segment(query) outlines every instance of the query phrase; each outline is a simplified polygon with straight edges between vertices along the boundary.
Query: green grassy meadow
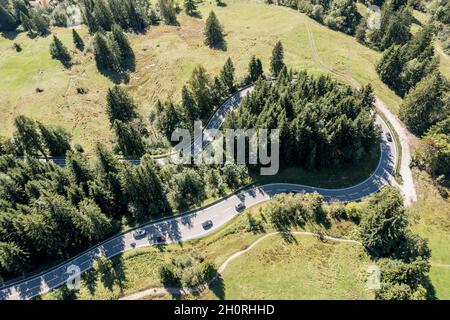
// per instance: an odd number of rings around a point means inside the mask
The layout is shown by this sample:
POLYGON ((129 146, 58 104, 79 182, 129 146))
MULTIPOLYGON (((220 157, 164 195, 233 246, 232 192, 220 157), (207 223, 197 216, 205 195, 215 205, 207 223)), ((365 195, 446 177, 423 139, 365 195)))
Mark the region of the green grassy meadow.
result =
MULTIPOLYGON (((299 235, 295 236, 296 242, 287 243, 277 236, 267 238, 250 251, 232 261, 223 274, 221 283, 216 282, 213 286, 223 286, 225 299, 343 299, 350 300, 373 299, 372 293, 365 288, 366 274, 370 261, 361 247, 353 244, 333 243, 325 243, 313 238, 299 235)), ((214 293, 217 289, 209 292, 201 298, 209 299, 217 299, 214 293)))
MULTIPOLYGON (((128 86, 133 96, 139 103, 141 114, 146 118, 158 97, 164 99, 169 97, 178 101, 182 85, 188 80, 195 65, 202 63, 211 74, 217 74, 227 58, 231 57, 235 65, 237 77, 243 77, 247 70, 248 61, 252 55, 260 56, 267 71, 273 45, 280 39, 285 46, 285 61, 291 68, 304 69, 316 74, 326 72, 313 58, 308 39, 305 23, 309 25, 313 33, 320 58, 336 70, 349 73, 361 83, 372 83, 377 94, 396 112, 400 100, 378 79, 373 66, 381 54, 357 43, 355 39, 344 34, 333 31, 300 13, 288 8, 265 5, 254 1, 227 1, 227 7, 220 7, 207 3, 199 6, 203 19, 189 17, 182 13, 178 16, 179 26, 160 25, 152 27, 144 34, 130 34, 129 37, 135 52, 137 65, 128 86), (209 49, 203 43, 204 20, 213 8, 226 31, 227 51, 209 49)), ((22 32, 13 39, 0 38, 0 72, 4 80, 0 82, 0 111, 2 115, 0 135, 10 135, 13 130, 13 121, 16 116, 23 114, 45 123, 63 126, 73 134, 73 141, 84 146, 88 155, 92 153, 95 141, 107 142, 112 138, 105 112, 105 100, 106 90, 113 85, 112 81, 97 72, 92 53, 75 53, 70 29, 55 28, 51 29, 74 54, 76 65, 66 71, 59 62, 50 58, 49 47, 52 37, 31 39, 22 32), (76 89, 79 85, 90 89, 87 95, 77 94, 76 89), (17 54, 12 46, 15 41, 23 47, 23 51, 17 54), (45 89, 40 93, 36 93, 36 88, 45 89)), ((90 39, 85 26, 79 30, 89 49, 90 39)))
POLYGON ((422 172, 415 172, 417 193, 419 198, 418 203, 414 205, 409 209, 413 223, 413 231, 427 239, 432 253, 430 261, 432 265, 430 273, 430 278, 436 292, 437 299, 450 299, 449 289, 450 283, 450 253, 450 201, 441 197, 428 176, 422 172), (441 265, 448 265, 446 267, 441 265))

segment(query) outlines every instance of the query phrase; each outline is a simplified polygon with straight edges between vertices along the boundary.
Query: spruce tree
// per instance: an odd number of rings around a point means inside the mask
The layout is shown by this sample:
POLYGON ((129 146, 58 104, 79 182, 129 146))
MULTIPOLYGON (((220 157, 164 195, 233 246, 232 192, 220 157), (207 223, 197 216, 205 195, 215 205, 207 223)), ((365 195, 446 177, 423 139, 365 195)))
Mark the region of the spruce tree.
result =
POLYGON ((73 42, 76 48, 81 51, 84 51, 85 44, 81 37, 75 29, 72 29, 72 34, 73 42))
POLYGON ((187 14, 191 16, 195 15, 197 12, 197 6, 194 0, 185 0, 184 3, 184 7, 187 14))
POLYGON ((16 129, 14 136, 15 141, 26 154, 34 156, 39 152, 40 152, 42 156, 46 157, 46 153, 36 122, 33 120, 24 116, 18 116, 14 122, 16 129))
POLYGON ((224 40, 223 29, 218 20, 214 12, 215 11, 211 11, 206 21, 205 29, 204 33, 205 39, 205 44, 212 48, 217 48, 223 45, 224 44, 224 40))
POLYGON ((117 45, 120 51, 120 58, 121 66, 125 69, 133 69, 135 61, 135 56, 128 39, 119 25, 115 24, 112 28, 112 39, 117 45))
POLYGON ((128 14, 127 20, 129 21, 129 25, 134 31, 139 32, 145 30, 150 23, 149 12, 151 9, 149 2, 145 1, 128 0, 124 3, 127 10, 127 16, 128 14))
POLYGON ((120 52, 117 52, 114 47, 110 44, 109 40, 104 34, 100 33, 96 33, 94 37, 94 54, 98 70, 106 70, 118 72, 121 70, 120 63, 120 52))
POLYGON ((105 0, 97 0, 95 3, 93 14, 97 23, 103 30, 107 31, 111 31, 112 26, 114 21, 113 17, 108 5, 106 4, 105 0))
POLYGON ((231 58, 228 58, 220 74, 220 78, 223 83, 226 87, 229 95, 235 91, 234 76, 235 69, 232 61, 231 58))
POLYGON ((56 59, 60 61, 66 68, 70 66, 71 64, 71 57, 69 52, 67 48, 66 48, 58 37, 54 35, 53 37, 53 41, 50 46, 50 52, 53 59, 56 59))
POLYGON ((38 126, 42 137, 42 140, 48 150, 50 155, 56 157, 61 157, 65 156, 67 151, 71 150, 70 141, 70 134, 65 130, 61 127, 56 127, 46 126, 43 124, 38 122, 38 126))
POLYGON ((284 58, 283 46, 281 42, 282 41, 278 41, 275 46, 272 52, 271 65, 271 72, 276 78, 285 65, 283 60, 284 58))
POLYGON ((136 157, 140 158, 145 152, 145 144, 139 131, 134 128, 132 124, 123 122, 119 120, 115 120, 113 123, 113 127, 115 135, 116 141, 116 150, 122 153, 123 156, 128 157, 136 157))
POLYGON ((382 57, 380 61, 376 64, 376 70, 381 80, 385 83, 390 87, 397 91, 400 89, 399 75, 403 67, 404 62, 402 59, 400 49, 399 47, 391 46, 388 50, 384 52, 382 57))
POLYGON ((114 86, 112 89, 108 89, 107 98, 107 114, 112 125, 115 120, 119 120, 123 122, 128 122, 137 117, 137 108, 132 99, 129 95, 125 90, 118 86, 114 86))
POLYGON ((446 79, 437 71, 435 71, 420 82, 411 90, 405 98, 400 108, 399 116, 401 120, 405 122, 409 129, 416 134, 422 135, 434 124, 446 117, 446 111, 448 116, 448 110, 445 111, 444 93, 449 90, 449 85, 446 79))
POLYGON ((175 25, 177 22, 176 17, 176 13, 175 4, 173 0, 159 0, 158 5, 159 3, 160 13, 162 18, 166 24, 171 25, 175 25))
POLYGON ((260 59, 255 57, 256 56, 252 56, 248 68, 248 82, 254 82, 259 79, 259 77, 263 76, 263 70, 262 63, 260 59))
POLYGON ((1 3, 0 6, 0 31, 14 31, 17 27, 17 25, 14 17, 1 3))
MULTIPOLYGON (((12 8, 13 12, 12 12, 16 19, 16 20, 20 20, 20 12, 23 12, 27 17, 31 17, 29 7, 29 5, 28 0, 27 3, 23 0, 12 0, 12 8)), ((5 9, 7 6, 8 5, 5 5, 5 9)))
POLYGON ((209 117, 212 110, 211 100, 210 93, 210 80, 205 68, 199 65, 193 70, 189 83, 191 91, 199 112, 201 118, 205 119, 209 117))
POLYGON ((49 22, 46 17, 38 13, 34 12, 31 14, 31 18, 33 29, 35 30, 38 35, 43 36, 50 34, 50 26, 49 22))
POLYGON ((188 125, 188 127, 192 129, 193 127, 193 122, 199 119, 199 112, 197 108, 197 106, 192 96, 192 94, 185 84, 182 89, 181 95, 182 99, 182 104, 181 104, 185 120, 185 121, 188 125))
POLYGON ((95 34, 98 30, 99 32, 99 26, 93 14, 92 9, 86 4, 90 2, 85 2, 85 9, 83 10, 84 16, 84 22, 87 24, 89 31, 90 34, 95 34))
POLYGON ((33 26, 32 22, 28 16, 24 13, 21 11, 20 10, 19 16, 21 23, 22 26, 24 30, 31 34, 32 30, 33 30, 33 26))

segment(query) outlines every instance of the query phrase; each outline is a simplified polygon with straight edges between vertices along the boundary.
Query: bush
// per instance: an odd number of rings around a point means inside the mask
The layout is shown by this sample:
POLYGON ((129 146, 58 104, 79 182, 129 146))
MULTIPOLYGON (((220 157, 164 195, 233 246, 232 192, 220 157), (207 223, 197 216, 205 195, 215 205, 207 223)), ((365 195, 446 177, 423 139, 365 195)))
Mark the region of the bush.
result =
POLYGON ((17 52, 21 52, 22 50, 22 48, 20 44, 16 43, 15 44, 14 42, 13 47, 16 51, 17 52))
POLYGON ((76 90, 78 94, 87 94, 89 92, 88 88, 84 87, 77 87, 76 90))

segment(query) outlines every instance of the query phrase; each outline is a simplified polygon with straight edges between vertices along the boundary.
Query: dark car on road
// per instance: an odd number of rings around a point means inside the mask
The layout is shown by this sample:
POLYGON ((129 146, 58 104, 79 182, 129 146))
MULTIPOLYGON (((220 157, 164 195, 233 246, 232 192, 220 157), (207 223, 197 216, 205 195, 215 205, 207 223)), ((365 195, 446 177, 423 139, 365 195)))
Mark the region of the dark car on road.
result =
POLYGON ((390 142, 394 141, 393 140, 391 135, 388 131, 386 134, 387 141, 388 140, 390 142))
POLYGON ((210 220, 206 220, 208 221, 204 221, 202 224, 202 226, 204 229, 208 229, 212 227, 213 226, 213 222, 210 220))
POLYGON ((158 243, 162 243, 166 242, 167 239, 165 235, 156 235, 154 238, 155 242, 158 243))
POLYGON ((246 207, 244 203, 242 202, 238 203, 235 207, 235 208, 237 212, 241 212, 245 210, 246 207))
POLYGON ((133 232, 133 236, 135 239, 139 239, 144 238, 147 234, 147 232, 146 231, 142 229, 138 229, 133 232))

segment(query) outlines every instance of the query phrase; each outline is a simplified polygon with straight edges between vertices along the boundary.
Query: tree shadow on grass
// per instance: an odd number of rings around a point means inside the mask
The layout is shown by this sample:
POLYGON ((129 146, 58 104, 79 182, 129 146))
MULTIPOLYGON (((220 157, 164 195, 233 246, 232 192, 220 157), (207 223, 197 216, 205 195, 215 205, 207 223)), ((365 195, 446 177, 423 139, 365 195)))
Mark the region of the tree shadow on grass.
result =
POLYGON ((83 274, 82 279, 83 283, 86 287, 91 295, 93 295, 95 292, 97 287, 97 283, 98 275, 97 271, 93 269, 91 269, 83 274))
POLYGON ((98 71, 104 76, 111 80, 112 82, 116 84, 120 84, 123 83, 128 84, 130 80, 130 75, 126 72, 118 72, 110 70, 105 70, 103 69, 98 71))
POLYGON ((223 279, 220 274, 215 278, 217 279, 213 280, 209 286, 209 288, 219 300, 224 300, 225 298, 225 285, 223 279))
POLYGON ((227 51, 227 44, 225 40, 222 41, 211 46, 210 48, 216 50, 227 51))
POLYGON ((189 18, 190 17, 198 19, 202 19, 202 15, 201 12, 197 11, 194 11, 196 12, 191 12, 193 13, 189 14, 189 18))
POLYGON ((16 30, 17 31, 4 31, 0 32, 0 35, 6 39, 11 40, 15 40, 20 32, 16 30))
POLYGON ((96 270, 105 288, 106 288, 111 292, 117 284, 122 294, 125 287, 126 279, 124 268, 123 257, 119 256, 110 260, 106 260, 99 270, 96 270))

